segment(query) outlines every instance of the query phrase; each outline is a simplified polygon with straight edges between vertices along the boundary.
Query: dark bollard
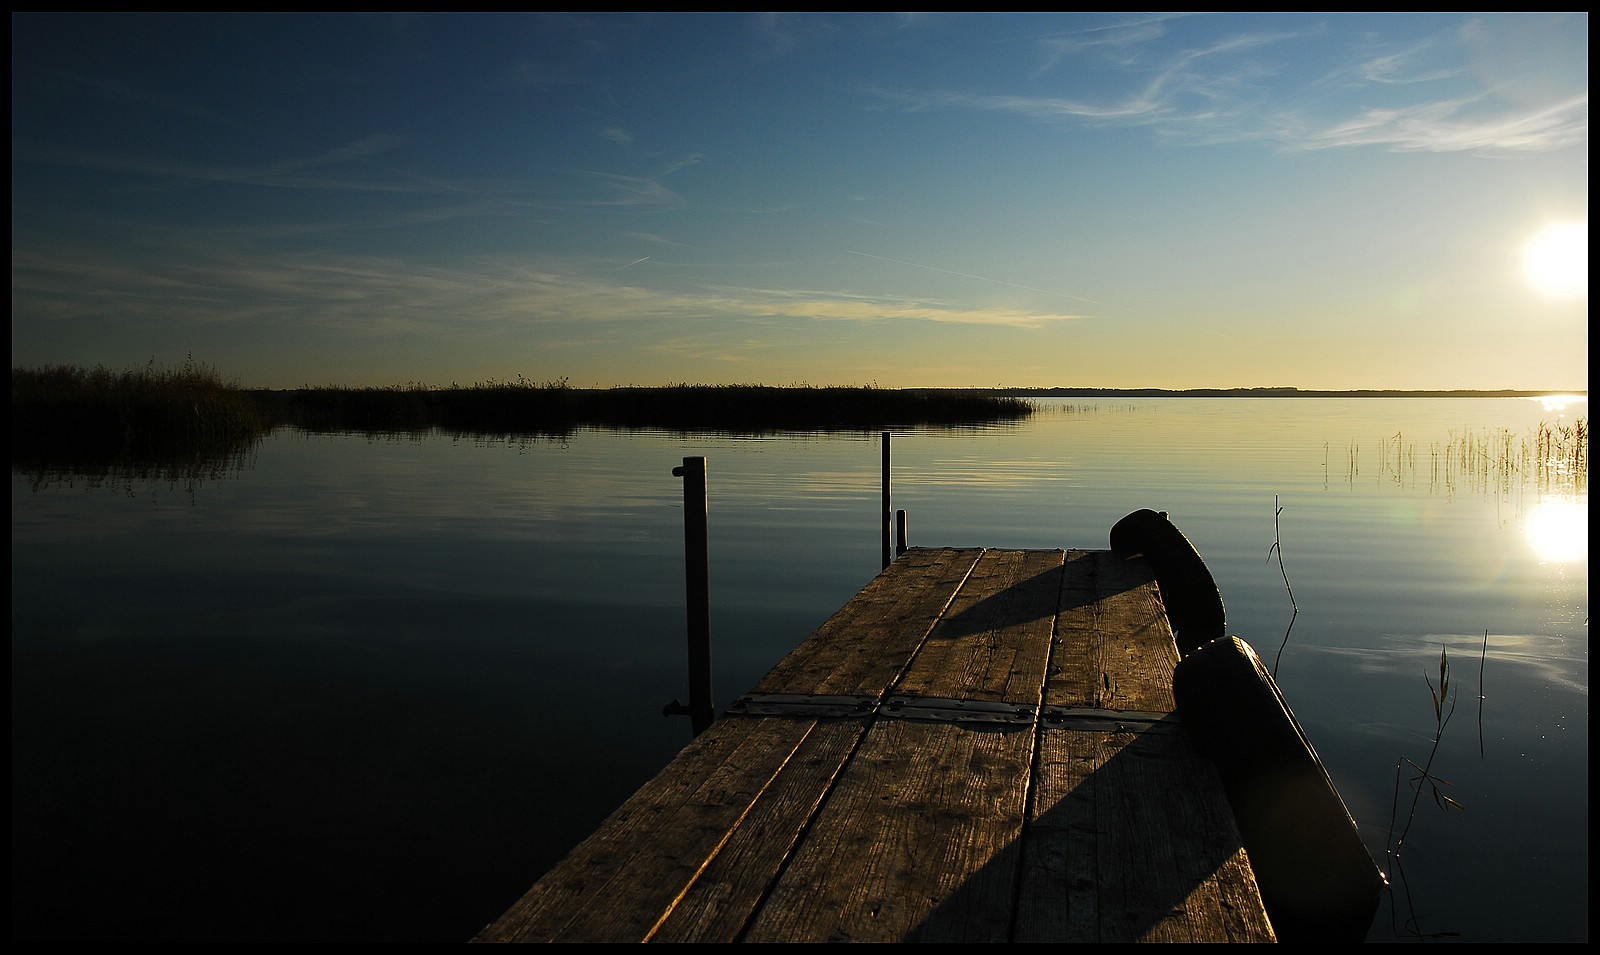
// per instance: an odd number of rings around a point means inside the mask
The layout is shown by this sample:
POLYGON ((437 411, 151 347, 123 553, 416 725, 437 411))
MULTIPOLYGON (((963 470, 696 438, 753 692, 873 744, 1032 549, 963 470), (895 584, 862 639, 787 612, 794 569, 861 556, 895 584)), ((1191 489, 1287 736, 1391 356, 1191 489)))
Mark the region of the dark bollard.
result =
POLYGON ((906 509, 896 510, 896 557, 903 556, 908 546, 908 518, 906 509))
POLYGON ((673 469, 671 474, 684 478, 684 511, 690 703, 686 706, 675 699, 664 708, 663 715, 687 715, 691 717, 693 733, 697 736, 711 725, 715 715, 712 697, 709 598, 708 500, 706 480, 706 457, 684 457, 682 466, 673 469))

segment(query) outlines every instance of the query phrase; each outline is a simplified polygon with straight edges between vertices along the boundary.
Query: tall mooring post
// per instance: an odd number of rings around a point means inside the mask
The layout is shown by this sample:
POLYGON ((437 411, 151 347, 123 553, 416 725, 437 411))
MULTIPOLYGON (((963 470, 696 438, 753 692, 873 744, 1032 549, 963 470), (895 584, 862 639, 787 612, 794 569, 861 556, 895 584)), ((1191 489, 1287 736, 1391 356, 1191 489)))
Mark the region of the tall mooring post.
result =
POLYGON ((672 474, 683 478, 688 657, 689 663, 689 702, 686 706, 675 699, 663 709, 663 715, 690 715, 695 736, 709 727, 714 719, 709 614, 709 590, 708 501, 705 457, 684 457, 682 466, 673 469, 672 474))
POLYGON ((888 567, 892 561, 891 546, 891 495, 890 491, 891 455, 891 433, 885 430, 882 434, 882 563, 884 568, 888 567))

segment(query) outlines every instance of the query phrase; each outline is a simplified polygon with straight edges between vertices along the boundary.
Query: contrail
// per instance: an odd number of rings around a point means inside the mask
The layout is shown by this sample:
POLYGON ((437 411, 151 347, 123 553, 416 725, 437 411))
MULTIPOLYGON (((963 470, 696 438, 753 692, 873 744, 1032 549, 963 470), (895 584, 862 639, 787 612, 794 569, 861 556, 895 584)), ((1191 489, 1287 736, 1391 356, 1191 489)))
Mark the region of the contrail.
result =
POLYGON ((845 250, 849 253, 905 266, 922 269, 1035 292, 1043 294, 1062 297, 1104 306, 1106 303, 1054 291, 1017 284, 956 271, 908 262, 851 250, 845 250))
POLYGON ((646 256, 618 268, 619 271, 640 263, 649 259, 649 256, 646 256))

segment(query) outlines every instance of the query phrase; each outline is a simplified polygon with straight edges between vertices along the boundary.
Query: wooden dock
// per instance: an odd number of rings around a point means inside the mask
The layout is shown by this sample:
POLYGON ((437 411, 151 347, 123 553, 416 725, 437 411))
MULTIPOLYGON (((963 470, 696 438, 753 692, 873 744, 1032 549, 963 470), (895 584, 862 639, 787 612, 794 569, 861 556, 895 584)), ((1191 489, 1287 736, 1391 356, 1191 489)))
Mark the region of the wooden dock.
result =
POLYGON ((473 942, 797 941, 932 942, 1274 941, 1274 935, 1217 768, 1197 754, 1173 711, 1172 677, 1180 655, 1148 561, 1097 550, 911 549, 891 564, 686 748, 473 942))

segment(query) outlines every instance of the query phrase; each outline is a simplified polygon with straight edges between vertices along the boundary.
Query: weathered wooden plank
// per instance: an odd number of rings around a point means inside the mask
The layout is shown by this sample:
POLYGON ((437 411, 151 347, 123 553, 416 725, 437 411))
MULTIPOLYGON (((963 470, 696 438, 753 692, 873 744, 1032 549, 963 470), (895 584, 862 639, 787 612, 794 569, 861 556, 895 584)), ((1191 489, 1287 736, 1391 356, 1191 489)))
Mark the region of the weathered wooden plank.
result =
POLYGON ((1103 780, 1095 775, 1096 755, 1091 736, 1078 732, 1059 731, 1040 734, 1035 780, 1028 807, 1028 823, 1014 942, 1100 942, 1099 887, 1095 801, 1103 780))
MULTIPOLYGON (((880 719, 874 723, 792 863, 750 929, 750 940, 1007 941, 1032 755, 1032 724, 1017 726, 880 719)), ((1048 659, 1049 639, 1061 585, 1061 552, 988 551, 981 557, 891 692, 894 696, 1039 704, 1048 659)))
POLYGON ((1177 663, 1177 652, 1148 563, 1141 558, 1123 559, 1108 552, 1078 552, 1067 554, 1067 572, 1056 622, 1057 640, 1043 702, 1049 706, 1166 712, 1172 710, 1171 674, 1177 663))
POLYGON ((1101 665, 1100 649, 1103 624, 1097 575, 1099 554, 1074 550, 1066 555, 1063 587, 1057 615, 1049 682, 1045 691, 1044 704, 1068 708, 1106 708, 1110 701, 1110 682, 1101 665))
POLYGON ((1165 733, 1157 726, 1146 730, 1109 733, 1100 742, 1102 757, 1097 771, 1111 783, 1103 791, 1116 797, 1096 801, 1103 837, 1098 858, 1101 877, 1122 890, 1109 896, 1102 890, 1102 938, 1125 938, 1135 941, 1198 941, 1246 935, 1253 920, 1257 938, 1270 931, 1263 906, 1240 904, 1230 909, 1207 903, 1207 896, 1214 900, 1219 886, 1210 878, 1218 869, 1243 863, 1242 842, 1229 812, 1199 814, 1187 811, 1208 801, 1217 806, 1227 806, 1214 768, 1196 758, 1188 740, 1175 725, 1165 733), (1225 916, 1232 924, 1226 927, 1205 920, 1225 916), (1126 876, 1117 884, 1106 877, 1112 874, 1126 876))
POLYGON ((870 731, 748 932, 745 941, 822 941, 885 942, 929 940, 1006 941, 1017 868, 1012 853, 1023 822, 1025 783, 1033 745, 1033 727, 979 726, 907 720, 879 720, 870 731))
POLYGON ((1198 755, 1174 715, 1172 730, 1161 735, 1151 731, 1143 742, 1163 756, 1176 771, 1164 774, 1160 797, 1150 809, 1165 812, 1170 820, 1172 858, 1181 884, 1194 886, 1185 900, 1182 911, 1173 913, 1184 921, 1183 939, 1195 941, 1264 941, 1274 934, 1216 765, 1198 755))
POLYGON ((1096 577, 1102 616, 1100 631, 1102 670, 1111 683, 1109 708, 1144 711, 1170 711, 1176 707, 1171 692, 1171 678, 1179 657, 1158 588, 1150 585, 1152 570, 1143 558, 1123 559, 1104 551, 1096 555, 1096 577))
MULTIPOLYGON (((728 839, 646 940, 660 942, 722 942, 738 940, 840 770, 856 746, 865 724, 861 719, 825 719, 815 724, 786 766, 731 832, 728 839)), ((773 717, 730 717, 734 720, 769 720, 773 717)))
POLYGON ((984 551, 976 549, 910 550, 871 581, 857 596, 818 628, 802 645, 775 666, 752 690, 756 693, 795 693, 878 696, 898 677, 984 551))
POLYGON ((1197 758, 1179 726, 1171 719, 1151 724, 1108 725, 1106 730, 1044 729, 1041 734, 1036 786, 1030 807, 1015 941, 1089 942, 1271 940, 1271 931, 1213 766, 1197 758))
MULTIPOLYGON (((1172 717, 1148 727, 1130 718, 1124 729, 1111 722, 1104 730, 1042 727, 1017 918, 1017 941, 1155 941, 1271 938, 1269 928, 1214 766, 1198 759, 1172 717)), ((1171 677, 1178 653, 1148 562, 1101 552, 1068 554, 1054 656, 1045 693, 1046 706, 1148 714, 1172 712, 1171 677)))
POLYGON ((1018 703, 1039 706, 1050 647, 1050 636, 1060 595, 1063 551, 988 551, 982 556, 893 691, 897 695, 1018 703))
POLYGON ((640 941, 676 900, 806 738, 812 725, 809 721, 756 721, 724 720, 713 725, 604 822, 602 826, 505 913, 480 933, 475 941, 640 941))

